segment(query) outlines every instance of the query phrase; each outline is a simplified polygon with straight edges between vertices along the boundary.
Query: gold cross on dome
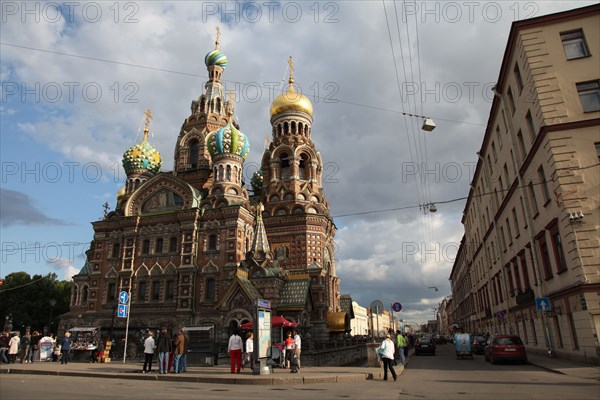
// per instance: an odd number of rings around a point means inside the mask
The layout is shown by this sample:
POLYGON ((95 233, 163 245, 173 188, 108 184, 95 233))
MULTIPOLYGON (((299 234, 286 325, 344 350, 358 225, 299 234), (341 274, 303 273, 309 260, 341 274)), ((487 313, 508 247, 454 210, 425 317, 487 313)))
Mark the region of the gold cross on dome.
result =
POLYGON ((288 60, 290 75, 290 80, 291 80, 295 79, 293 77, 294 69, 292 57, 291 55, 288 60))
POLYGON ((147 109, 144 113, 146 118, 144 132, 144 139, 148 140, 147 139, 147 138, 149 130, 149 125, 150 121, 153 117, 150 109, 147 109))
POLYGON ((220 27, 218 26, 216 26, 216 39, 215 43, 216 49, 218 49, 220 41, 221 32, 220 31, 220 27))

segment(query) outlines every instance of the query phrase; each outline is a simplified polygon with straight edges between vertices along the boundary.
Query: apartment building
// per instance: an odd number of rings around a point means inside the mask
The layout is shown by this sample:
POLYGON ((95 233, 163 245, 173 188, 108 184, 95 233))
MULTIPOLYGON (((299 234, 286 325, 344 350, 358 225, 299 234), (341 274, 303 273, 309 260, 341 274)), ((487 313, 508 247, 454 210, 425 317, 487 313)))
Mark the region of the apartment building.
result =
POLYGON ((557 356, 598 361, 600 352, 598 337, 600 333, 600 210, 600 4, 516 22, 512 25, 494 93, 494 98, 462 220, 465 232, 450 276, 453 302, 449 314, 450 323, 472 332, 511 333, 520 335, 529 349, 547 352, 557 356))

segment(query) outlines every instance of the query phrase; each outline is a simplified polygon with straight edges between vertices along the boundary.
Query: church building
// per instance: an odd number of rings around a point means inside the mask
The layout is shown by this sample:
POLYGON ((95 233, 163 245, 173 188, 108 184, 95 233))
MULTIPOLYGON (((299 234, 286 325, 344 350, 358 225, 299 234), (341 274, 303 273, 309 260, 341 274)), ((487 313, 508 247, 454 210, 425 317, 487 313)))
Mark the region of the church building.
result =
POLYGON ((250 151, 249 139, 235 119, 234 98, 226 95, 221 79, 229 61, 220 49, 217 35, 216 47, 204 57, 209 79, 199 97, 191 102, 191 113, 184 121, 176 140, 173 171, 161 171, 162 157, 149 141, 151 113, 147 111, 143 140, 123 153, 123 166, 127 176, 125 186, 118 192, 116 207, 101 220, 92 223, 94 232, 85 265, 73 279, 70 311, 61 317, 60 327, 62 331, 78 326, 97 326, 104 332, 125 332, 126 318, 117 317, 120 291, 130 295, 129 331, 139 331, 166 326, 173 330, 183 327, 198 327, 211 331, 216 341, 226 338, 232 330, 253 319, 253 305, 256 298, 271 301, 272 313, 297 323, 303 334, 318 340, 345 329, 327 323, 342 313, 334 253, 335 225, 324 194, 322 182, 323 162, 312 137, 313 107, 308 98, 296 91, 291 60, 288 88, 270 106, 271 139, 262 156, 261 173, 254 175, 251 194, 243 181, 244 162, 250 151))

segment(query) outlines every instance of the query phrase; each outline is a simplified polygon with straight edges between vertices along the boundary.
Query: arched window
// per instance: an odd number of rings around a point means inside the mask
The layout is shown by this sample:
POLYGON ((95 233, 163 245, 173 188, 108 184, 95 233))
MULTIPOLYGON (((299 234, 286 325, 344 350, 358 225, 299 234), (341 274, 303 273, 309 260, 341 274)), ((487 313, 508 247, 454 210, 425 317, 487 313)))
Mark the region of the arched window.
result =
POLYGON ((89 291, 88 286, 84 286, 82 290, 82 304, 83 304, 87 303, 88 299, 88 297, 89 291))
POLYGON ((194 140, 190 145, 189 162, 191 168, 197 168, 198 166, 199 146, 199 142, 194 140))
POLYGON ((150 250, 150 241, 147 239, 143 241, 142 246, 142 254, 149 254, 150 250))
POLYGON ((232 166, 228 165, 226 167, 226 181, 231 181, 232 175, 231 167, 232 166))
POLYGON ((220 113, 221 111, 221 100, 222 99, 218 98, 216 100, 216 113, 220 113))
POLYGON ((200 106, 200 111, 202 112, 206 112, 206 100, 203 96, 201 99, 200 106))
POLYGON ((285 153, 281 153, 280 157, 281 177, 283 179, 288 179, 290 174, 290 157, 287 153, 283 152, 285 153))
POLYGON ((310 177, 310 161, 309 157, 306 153, 302 153, 300 158, 299 167, 299 173, 300 179, 309 179, 310 177))

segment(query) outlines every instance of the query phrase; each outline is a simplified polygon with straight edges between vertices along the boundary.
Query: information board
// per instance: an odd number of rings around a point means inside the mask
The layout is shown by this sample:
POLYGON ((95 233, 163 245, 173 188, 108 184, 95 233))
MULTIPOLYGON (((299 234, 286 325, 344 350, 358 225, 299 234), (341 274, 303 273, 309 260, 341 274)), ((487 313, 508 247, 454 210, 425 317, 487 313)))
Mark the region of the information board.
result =
POLYGON ((271 310, 264 310, 258 309, 258 358, 264 358, 268 357, 271 345, 271 310))

